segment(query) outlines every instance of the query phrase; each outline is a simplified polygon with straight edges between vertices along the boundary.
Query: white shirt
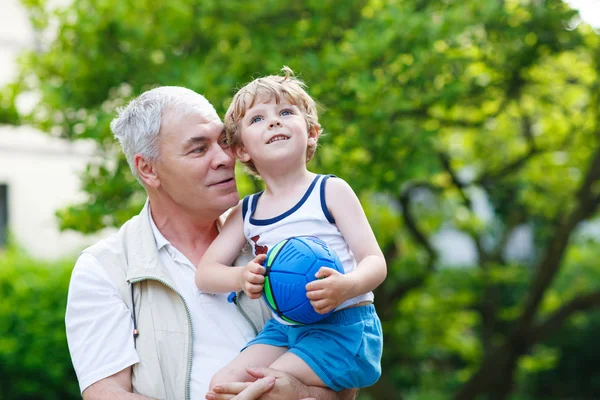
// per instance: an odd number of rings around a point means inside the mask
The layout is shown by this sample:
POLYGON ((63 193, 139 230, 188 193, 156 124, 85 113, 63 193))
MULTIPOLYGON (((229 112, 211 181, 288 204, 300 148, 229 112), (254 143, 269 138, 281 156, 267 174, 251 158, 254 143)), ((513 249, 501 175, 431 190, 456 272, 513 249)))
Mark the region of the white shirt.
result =
MULTIPOLYGON (((118 291, 104 270, 93 256, 83 253, 76 262, 69 288, 66 322, 70 353, 82 392, 92 384, 140 361, 133 343, 133 323, 131 313, 119 296, 118 291)), ((195 266, 164 238, 150 217, 160 261, 170 273, 176 289, 184 298, 189 308, 193 327, 192 350, 193 355, 190 388, 190 399, 204 399, 211 377, 222 367, 234 358, 248 341, 254 338, 254 331, 233 304, 226 301, 228 294, 212 294, 200 292, 194 284, 195 266)))

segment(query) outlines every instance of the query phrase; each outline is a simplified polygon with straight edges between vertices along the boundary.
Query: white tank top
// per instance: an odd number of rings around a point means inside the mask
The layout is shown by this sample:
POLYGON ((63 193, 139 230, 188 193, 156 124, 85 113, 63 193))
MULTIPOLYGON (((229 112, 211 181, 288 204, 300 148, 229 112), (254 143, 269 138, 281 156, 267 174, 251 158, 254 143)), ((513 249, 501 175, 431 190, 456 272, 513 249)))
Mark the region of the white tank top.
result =
MULTIPOLYGON (((259 198, 263 192, 255 193, 244 198, 242 204, 244 223, 244 234, 253 251, 254 257, 258 254, 265 254, 275 245, 283 239, 296 236, 316 236, 325 241, 331 250, 336 252, 342 263, 345 274, 356 268, 357 263, 348 245, 336 225, 333 217, 327 207, 325 197, 325 187, 327 179, 335 176, 331 175, 317 175, 314 179, 304 195, 295 206, 278 216, 267 219, 257 219, 253 218, 259 198)), ((369 292, 346 301, 335 309, 340 310, 363 301, 373 301, 373 293, 369 292)), ((273 314, 276 319, 285 324, 289 324, 273 314)))

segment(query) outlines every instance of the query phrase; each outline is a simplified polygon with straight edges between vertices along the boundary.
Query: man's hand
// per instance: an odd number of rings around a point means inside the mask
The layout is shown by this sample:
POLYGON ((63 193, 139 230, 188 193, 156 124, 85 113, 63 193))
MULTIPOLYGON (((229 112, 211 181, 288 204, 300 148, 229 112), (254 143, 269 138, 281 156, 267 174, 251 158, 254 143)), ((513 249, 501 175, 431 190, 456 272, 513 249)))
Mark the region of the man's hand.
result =
POLYGON ((266 258, 266 254, 259 254, 243 268, 240 278, 240 286, 249 298, 254 299, 260 298, 262 293, 265 277, 264 277, 266 270, 262 265, 262 264, 266 258))
POLYGON ((306 386, 289 374, 281 371, 269 368, 257 368, 247 367, 247 372, 258 380, 252 383, 244 382, 236 382, 219 384, 213 387, 213 392, 209 392, 206 396, 206 400, 258 400, 302 399, 307 400, 314 399, 306 386), (267 389, 267 384, 271 385, 267 389))
POLYGON ((275 383, 275 377, 271 376, 259 379, 254 382, 250 383, 245 383, 239 386, 240 390, 243 386, 244 388, 237 395, 233 395, 227 394, 218 395, 212 392, 207 393, 206 399, 210 400, 217 399, 246 400, 256 400, 263 394, 271 389, 275 383))
POLYGON ((326 313, 333 310, 348 299, 354 297, 352 291, 354 284, 352 273, 346 275, 341 273, 334 269, 325 267, 321 267, 315 276, 319 279, 306 284, 307 296, 316 312, 322 314, 326 313))

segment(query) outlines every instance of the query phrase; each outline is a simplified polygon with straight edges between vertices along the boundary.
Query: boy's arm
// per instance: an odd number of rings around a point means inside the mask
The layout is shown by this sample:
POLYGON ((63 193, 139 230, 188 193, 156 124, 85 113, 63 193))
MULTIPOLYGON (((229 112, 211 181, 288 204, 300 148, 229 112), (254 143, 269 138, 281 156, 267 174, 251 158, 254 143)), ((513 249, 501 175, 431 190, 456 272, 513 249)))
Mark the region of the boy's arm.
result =
POLYGON ((223 293, 240 290, 242 268, 231 268, 230 266, 243 248, 246 242, 243 232, 243 223, 241 202, 233 208, 227 218, 220 233, 206 251, 196 269, 195 282, 200 291, 219 293, 223 293))
POLYGON ((357 268, 350 273, 344 275, 330 268, 321 268, 316 275, 320 278, 328 278, 311 282, 307 286, 308 293, 307 295, 316 311, 322 313, 329 312, 347 300, 373 290, 384 281, 387 273, 386 262, 384 257, 358 198, 352 189, 343 179, 328 179, 325 190, 325 196, 328 209, 334 218, 337 226, 349 246, 357 261, 357 268))

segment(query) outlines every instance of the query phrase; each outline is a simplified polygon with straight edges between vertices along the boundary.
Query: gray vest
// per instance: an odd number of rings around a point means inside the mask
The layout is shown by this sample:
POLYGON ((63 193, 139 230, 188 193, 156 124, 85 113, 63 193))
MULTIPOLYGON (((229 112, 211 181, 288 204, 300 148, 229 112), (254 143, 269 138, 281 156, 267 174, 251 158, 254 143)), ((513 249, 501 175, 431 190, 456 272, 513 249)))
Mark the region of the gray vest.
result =
MULTIPOLYGON (((107 272, 117 288, 121 298, 131 311, 132 307, 131 283, 134 285, 134 293, 135 313, 139 335, 136 340, 136 349, 141 361, 132 367, 132 384, 134 392, 158 399, 189 399, 189 387, 192 358, 192 326, 188 308, 183 298, 176 290, 163 265, 159 262, 158 251, 150 222, 148 201, 141 213, 125 223, 118 232, 83 251, 95 257, 107 272)), ((270 317, 270 311, 262 300, 250 300, 241 292, 236 295, 236 305, 257 334, 270 317)))

